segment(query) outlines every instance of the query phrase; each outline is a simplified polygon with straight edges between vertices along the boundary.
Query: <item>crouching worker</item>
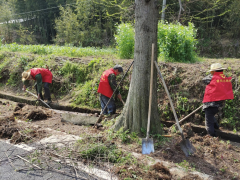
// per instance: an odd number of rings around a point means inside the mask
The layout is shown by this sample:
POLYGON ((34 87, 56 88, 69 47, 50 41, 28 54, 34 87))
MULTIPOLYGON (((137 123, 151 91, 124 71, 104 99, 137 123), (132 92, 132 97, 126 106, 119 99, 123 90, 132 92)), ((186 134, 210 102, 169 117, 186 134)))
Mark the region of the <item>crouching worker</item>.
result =
POLYGON ((22 74, 23 88, 24 92, 26 89, 26 84, 27 80, 34 80, 36 81, 35 88, 37 92, 38 98, 39 101, 41 97, 42 100, 44 100, 42 93, 42 83, 43 85, 45 94, 44 95, 47 100, 47 104, 49 104, 53 101, 51 101, 51 96, 49 86, 52 82, 52 76, 53 78, 51 71, 47 70, 49 69, 39 68, 34 68, 27 71, 24 71, 22 74))
POLYGON ((211 74, 202 79, 205 85, 206 84, 205 92, 203 100, 203 111, 205 111, 205 121, 206 129, 209 135, 216 137, 215 129, 219 129, 219 126, 217 121, 214 116, 218 112, 218 108, 223 106, 224 100, 231 99, 235 98, 234 97, 232 89, 231 77, 227 77, 223 74, 223 70, 227 68, 223 68, 221 64, 217 63, 211 65, 211 71, 210 69, 211 74))
MULTIPOLYGON (((113 98, 112 98, 104 112, 103 111, 107 103, 113 94, 113 93, 117 86, 116 81, 116 76, 123 72, 123 68, 119 65, 117 65, 112 68, 105 71, 103 73, 101 76, 99 85, 98 89, 98 93, 100 93, 100 100, 102 112, 102 114, 107 115, 115 114, 116 112, 116 106, 113 98)), ((121 95, 117 89, 116 92, 117 96, 121 102, 122 100, 123 102, 121 95)))

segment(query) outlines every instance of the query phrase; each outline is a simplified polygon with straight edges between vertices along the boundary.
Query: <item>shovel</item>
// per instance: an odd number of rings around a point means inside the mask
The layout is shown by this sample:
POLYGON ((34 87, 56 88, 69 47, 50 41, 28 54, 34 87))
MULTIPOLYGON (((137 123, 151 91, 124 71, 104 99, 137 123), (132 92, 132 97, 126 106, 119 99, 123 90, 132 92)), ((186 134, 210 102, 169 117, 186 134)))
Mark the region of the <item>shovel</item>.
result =
MULTIPOLYGON (((41 102, 45 104, 48 108, 52 109, 50 106, 41 99, 40 100, 41 102)), ((34 96, 37 98, 38 98, 36 95, 31 92, 27 90, 25 90, 25 91, 34 96)))
POLYGON ((196 150, 194 146, 193 146, 189 140, 184 137, 183 132, 179 124, 179 123, 174 107, 170 96, 166 85, 163 77, 162 76, 158 66, 157 62, 155 62, 155 65, 158 71, 160 77, 164 86, 166 92, 169 99, 172 110, 176 121, 177 126, 180 132, 182 137, 182 141, 180 142, 180 146, 182 150, 187 157, 192 154, 194 154, 195 151, 196 153, 196 150))
POLYGON ((150 83, 150 87, 149 102, 149 107, 148 116, 147 133, 147 137, 142 139, 142 154, 149 154, 154 152, 154 148, 153 139, 151 138, 149 138, 150 121, 151 112, 152 96, 153 77, 153 67, 154 51, 154 44, 152 44, 152 50, 151 67, 150 83))
MULTIPOLYGON (((98 119, 94 126, 94 127, 98 127, 98 123, 100 123, 102 119, 101 119, 103 115, 102 113, 104 112, 107 107, 108 103, 109 104, 115 93, 122 81, 125 77, 132 65, 133 65, 134 61, 132 61, 132 62, 128 68, 126 72, 123 76, 119 83, 118 84, 112 95, 105 106, 103 110, 102 110, 98 119)), ((125 105, 125 104, 122 100, 123 105, 125 105)))

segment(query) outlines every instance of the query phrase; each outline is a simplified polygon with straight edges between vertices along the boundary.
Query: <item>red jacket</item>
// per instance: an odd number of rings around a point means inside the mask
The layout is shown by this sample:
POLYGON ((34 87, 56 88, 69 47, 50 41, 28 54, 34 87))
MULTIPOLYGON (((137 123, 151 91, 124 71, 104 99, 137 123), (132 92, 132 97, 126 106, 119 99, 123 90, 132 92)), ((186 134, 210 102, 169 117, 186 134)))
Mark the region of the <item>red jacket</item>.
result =
POLYGON ((51 71, 47 70, 49 69, 39 68, 35 68, 31 69, 31 76, 32 76, 34 80, 36 80, 35 77, 37 74, 41 74, 42 78, 42 82, 52 83, 52 76, 53 78, 51 71))
POLYGON ((208 102, 218 101, 230 99, 234 99, 234 97, 232 89, 231 77, 226 78, 223 72, 215 72, 210 83, 206 86, 205 92, 203 100, 203 103, 208 102))
POLYGON ((113 92, 113 91, 109 83, 108 78, 109 75, 114 73, 116 76, 116 74, 113 69, 112 67, 111 69, 109 69, 103 72, 102 76, 101 77, 98 89, 98 93, 100 93, 110 98, 112 96, 113 92))

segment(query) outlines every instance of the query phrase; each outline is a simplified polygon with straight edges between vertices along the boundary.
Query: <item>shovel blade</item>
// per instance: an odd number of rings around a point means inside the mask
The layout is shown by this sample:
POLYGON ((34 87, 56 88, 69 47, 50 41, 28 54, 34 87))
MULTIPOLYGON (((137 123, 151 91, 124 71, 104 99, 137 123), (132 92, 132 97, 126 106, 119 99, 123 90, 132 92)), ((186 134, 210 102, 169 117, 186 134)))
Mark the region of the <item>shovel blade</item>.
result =
POLYGON ((154 152, 154 148, 153 139, 151 138, 146 138, 142 139, 142 154, 150 154, 152 152, 153 153, 154 152))
POLYGON ((189 140, 190 139, 185 139, 180 142, 180 146, 186 157, 188 157, 190 155, 194 154, 196 151, 195 147, 193 146, 189 140))

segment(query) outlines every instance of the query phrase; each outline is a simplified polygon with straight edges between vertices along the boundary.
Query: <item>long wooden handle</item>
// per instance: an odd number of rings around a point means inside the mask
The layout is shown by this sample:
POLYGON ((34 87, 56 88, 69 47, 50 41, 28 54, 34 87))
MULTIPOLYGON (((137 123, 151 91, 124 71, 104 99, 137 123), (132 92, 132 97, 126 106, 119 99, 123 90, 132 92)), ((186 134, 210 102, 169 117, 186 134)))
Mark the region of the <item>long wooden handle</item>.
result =
MULTIPOLYGON (((179 124, 181 124, 181 122, 182 122, 192 115, 193 114, 203 107, 203 105, 202 105, 195 110, 189 114, 179 121, 179 124)), ((171 129, 175 124, 176 126, 176 123, 170 127, 169 130, 171 130, 171 129)))
POLYGON ((158 71, 159 75, 161 79, 165 90, 169 99, 172 110, 177 124, 179 130, 183 137, 183 135, 182 130, 179 124, 179 122, 174 108, 170 95, 166 85, 163 77, 162 76, 158 66, 157 62, 155 62, 155 65, 158 71))
POLYGON ((154 44, 152 44, 152 50, 151 65, 151 70, 150 81, 150 85, 149 100, 149 105, 148 118, 147 133, 147 137, 146 137, 148 140, 149 136, 150 124, 151 110, 152 100, 152 96, 153 80, 153 68, 154 64, 153 66, 154 62, 153 64, 154 58, 154 44))
MULTIPOLYGON (((40 100, 41 102, 45 104, 48 108, 52 109, 50 106, 41 99, 40 100)), ((25 91, 32 95, 36 97, 37 98, 39 97, 37 96, 31 92, 27 90, 25 91)))

